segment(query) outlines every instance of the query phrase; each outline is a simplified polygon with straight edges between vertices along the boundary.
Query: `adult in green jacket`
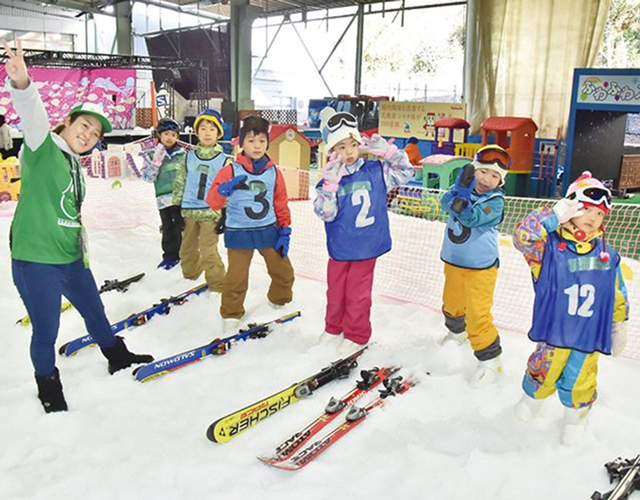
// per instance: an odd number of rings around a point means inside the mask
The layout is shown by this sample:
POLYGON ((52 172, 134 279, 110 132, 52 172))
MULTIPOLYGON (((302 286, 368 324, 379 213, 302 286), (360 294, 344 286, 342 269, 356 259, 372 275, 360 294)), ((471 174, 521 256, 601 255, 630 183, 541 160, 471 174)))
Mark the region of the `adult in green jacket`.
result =
POLYGON ((13 280, 31 319, 33 329, 30 350, 40 400, 46 412, 66 411, 67 407, 58 370, 55 364, 55 344, 59 330, 61 297, 66 296, 82 316, 88 332, 98 344, 107 360, 110 374, 137 363, 153 362, 151 355, 137 355, 128 351, 122 339, 113 335, 93 276, 89 268, 85 234, 81 218, 81 208, 85 190, 84 180, 77 156, 93 148, 103 133, 111 130, 111 125, 98 105, 87 103, 75 107, 65 119, 64 123, 53 132, 48 129, 48 118, 41 99, 34 84, 29 79, 20 41, 15 52, 3 41, 8 58, 5 68, 11 82, 11 94, 14 107, 21 119, 24 137, 24 143, 20 154, 21 176, 21 194, 12 224, 10 236, 13 280))

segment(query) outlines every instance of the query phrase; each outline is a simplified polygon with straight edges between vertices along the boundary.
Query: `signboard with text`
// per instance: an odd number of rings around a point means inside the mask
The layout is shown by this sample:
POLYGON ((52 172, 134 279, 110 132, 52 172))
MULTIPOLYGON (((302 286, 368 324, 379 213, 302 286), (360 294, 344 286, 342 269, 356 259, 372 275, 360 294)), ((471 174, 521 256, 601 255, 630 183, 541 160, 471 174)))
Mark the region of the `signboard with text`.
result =
MULTIPOLYGON (((435 140, 435 130, 434 123, 438 120, 445 117, 465 118, 466 107, 465 103, 442 103, 387 101, 382 101, 381 105, 379 127, 379 133, 384 136, 390 137, 408 138, 413 136, 421 140, 435 140)), ((454 142, 463 142, 463 130, 458 130, 454 136, 454 142)))

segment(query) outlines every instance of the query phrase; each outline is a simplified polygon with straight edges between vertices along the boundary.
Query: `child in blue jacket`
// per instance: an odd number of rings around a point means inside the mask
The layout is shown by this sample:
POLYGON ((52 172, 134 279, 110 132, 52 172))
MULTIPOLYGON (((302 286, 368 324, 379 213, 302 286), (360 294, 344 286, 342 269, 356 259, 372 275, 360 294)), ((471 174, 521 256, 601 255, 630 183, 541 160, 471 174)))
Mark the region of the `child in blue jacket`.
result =
POLYGON ((478 150, 475 161, 461 170, 454 186, 441 197, 440 204, 449 214, 441 255, 444 262, 445 281, 442 310, 445 318, 445 324, 449 331, 443 342, 453 339, 461 343, 465 340, 465 331, 479 364, 470 381, 472 386, 487 385, 496 382, 502 372, 500 339, 491 314, 499 261, 497 225, 502 221, 504 209, 504 195, 501 189, 509 169, 511 160, 507 152, 499 146, 489 145, 478 150))

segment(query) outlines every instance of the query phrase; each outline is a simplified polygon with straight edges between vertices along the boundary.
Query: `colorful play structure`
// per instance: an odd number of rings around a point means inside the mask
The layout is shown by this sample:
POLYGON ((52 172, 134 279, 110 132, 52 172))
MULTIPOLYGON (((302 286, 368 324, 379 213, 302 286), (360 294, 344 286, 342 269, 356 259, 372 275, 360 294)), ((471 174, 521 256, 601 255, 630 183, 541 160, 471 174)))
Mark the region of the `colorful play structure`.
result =
POLYGON ((0 154, 0 202, 16 201, 19 200, 21 183, 20 180, 20 171, 18 159, 14 156, 4 159, 3 160, 0 154))

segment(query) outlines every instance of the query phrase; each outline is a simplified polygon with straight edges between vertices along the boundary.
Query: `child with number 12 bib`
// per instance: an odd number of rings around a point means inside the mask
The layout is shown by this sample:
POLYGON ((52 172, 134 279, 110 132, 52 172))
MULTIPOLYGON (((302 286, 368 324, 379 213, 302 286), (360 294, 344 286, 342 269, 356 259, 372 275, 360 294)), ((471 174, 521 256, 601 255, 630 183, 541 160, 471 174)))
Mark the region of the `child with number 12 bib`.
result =
POLYGON ((544 401, 557 391, 565 411, 562 440, 565 445, 579 444, 585 431, 588 414, 597 397, 597 367, 600 354, 620 354, 626 343, 626 323, 629 305, 620 266, 621 259, 618 253, 605 244, 603 220, 612 208, 610 191, 589 172, 585 172, 570 185, 565 198, 557 202, 552 209, 547 207, 531 212, 514 230, 514 244, 523 254, 531 270, 534 285, 535 297, 532 322, 528 337, 537 343, 535 351, 529 358, 522 385, 525 394, 516 407, 516 416, 526 422, 539 412, 544 401))

